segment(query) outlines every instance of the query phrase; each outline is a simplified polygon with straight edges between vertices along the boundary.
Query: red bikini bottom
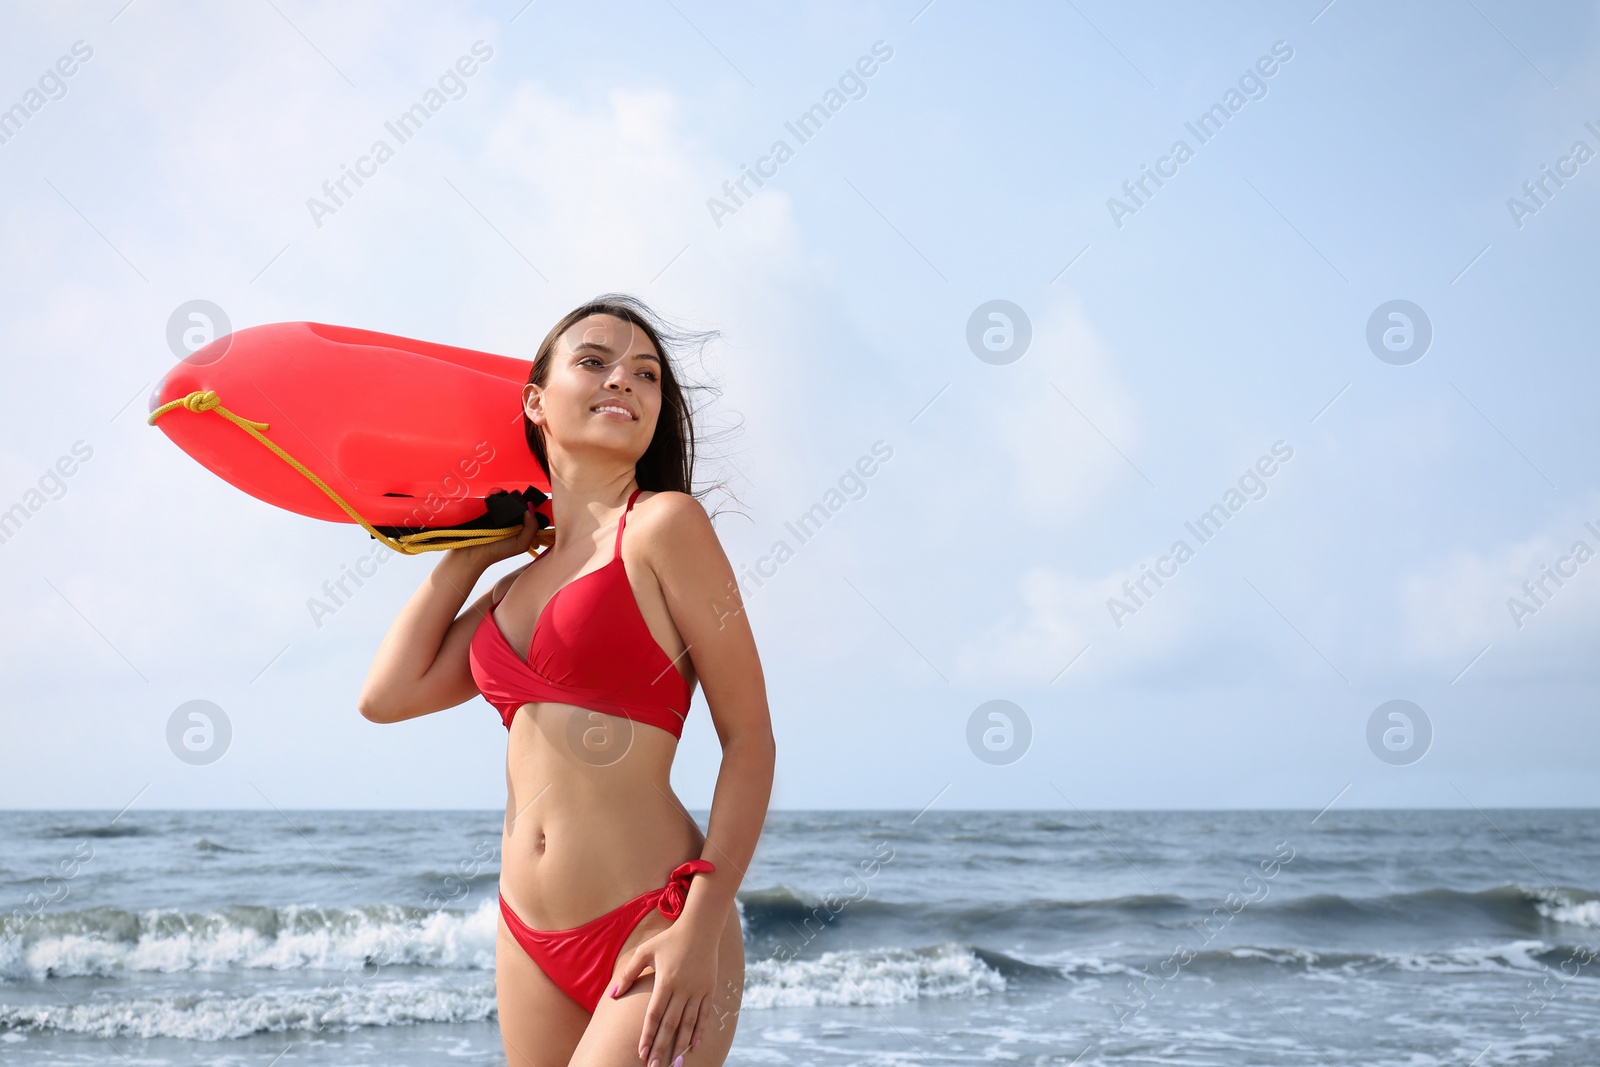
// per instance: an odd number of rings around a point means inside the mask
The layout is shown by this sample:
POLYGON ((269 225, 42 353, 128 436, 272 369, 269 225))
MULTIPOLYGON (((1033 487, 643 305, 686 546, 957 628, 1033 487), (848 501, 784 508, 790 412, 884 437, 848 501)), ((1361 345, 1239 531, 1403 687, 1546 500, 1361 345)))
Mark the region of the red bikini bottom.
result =
POLYGON ((673 869, 665 886, 647 892, 578 927, 556 931, 533 930, 516 915, 501 894, 499 901, 501 913, 512 935, 528 955, 559 988, 592 1015, 613 975, 616 959, 626 939, 652 908, 657 908, 669 919, 676 920, 683 908, 693 874, 714 872, 714 865, 705 859, 692 859, 673 869))

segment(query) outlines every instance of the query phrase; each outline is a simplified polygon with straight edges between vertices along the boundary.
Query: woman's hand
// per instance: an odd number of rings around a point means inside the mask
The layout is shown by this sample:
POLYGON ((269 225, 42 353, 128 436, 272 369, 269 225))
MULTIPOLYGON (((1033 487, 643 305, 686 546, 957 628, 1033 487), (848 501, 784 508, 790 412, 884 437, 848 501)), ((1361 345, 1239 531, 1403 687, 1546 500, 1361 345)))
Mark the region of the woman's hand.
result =
POLYGON ((655 968, 654 982, 637 1051, 648 1067, 672 1067, 678 1057, 698 1045, 713 1006, 712 999, 716 984, 718 940, 680 921, 638 945, 630 955, 619 979, 611 989, 611 996, 622 996, 633 984, 647 965, 655 968))
POLYGON ((533 544, 538 531, 534 510, 534 505, 530 503, 523 517, 523 529, 517 535, 495 542, 448 550, 447 555, 460 560, 478 570, 480 574, 489 567, 503 560, 528 551, 533 544))

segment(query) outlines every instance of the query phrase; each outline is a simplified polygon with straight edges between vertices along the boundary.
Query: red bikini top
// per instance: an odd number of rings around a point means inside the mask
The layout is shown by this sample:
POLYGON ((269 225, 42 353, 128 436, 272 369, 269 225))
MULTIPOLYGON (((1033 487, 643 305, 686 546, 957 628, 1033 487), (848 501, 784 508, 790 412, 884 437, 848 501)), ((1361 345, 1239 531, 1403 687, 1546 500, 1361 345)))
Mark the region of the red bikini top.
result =
POLYGON ((618 524, 613 558, 608 564, 568 582, 549 599, 535 623, 527 659, 518 656, 494 619, 495 601, 482 618, 469 646, 469 666, 480 692, 499 712, 508 731, 517 710, 526 703, 547 701, 564 703, 656 726, 679 738, 693 692, 689 682, 653 637, 639 609, 619 551, 626 520, 640 491, 635 489, 618 524))

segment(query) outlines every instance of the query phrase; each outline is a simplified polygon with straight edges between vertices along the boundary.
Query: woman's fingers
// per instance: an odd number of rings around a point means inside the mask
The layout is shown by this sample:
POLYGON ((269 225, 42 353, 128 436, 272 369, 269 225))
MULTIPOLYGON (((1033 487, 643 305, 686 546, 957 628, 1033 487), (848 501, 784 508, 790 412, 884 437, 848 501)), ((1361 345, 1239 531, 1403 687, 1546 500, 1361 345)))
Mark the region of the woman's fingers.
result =
POLYGON ((619 997, 628 991, 637 979, 644 967, 652 963, 652 957, 641 946, 631 953, 618 978, 608 990, 608 995, 614 998, 619 997))
POLYGON ((713 997, 708 996, 698 1008, 694 1028, 689 1041, 688 1050, 692 1050, 698 1046, 703 1037, 707 1019, 714 1011, 713 997))
POLYGON ((531 503, 523 516, 524 528, 515 538, 516 550, 509 554, 514 555, 521 552, 526 552, 532 545, 538 532, 538 528, 533 509, 531 503))
POLYGON ((669 1067, 672 1054, 671 1049, 677 1030, 677 1023, 683 1012, 684 1002, 682 996, 662 994, 662 986, 658 971, 656 984, 652 992, 652 1001, 646 1012, 643 1044, 649 1051, 641 1056, 646 1060, 647 1067, 669 1067), (658 1010, 656 998, 661 993, 661 1005, 658 1010))
POLYGON ((486 567, 521 553, 529 551, 535 542, 538 531, 537 522, 531 505, 523 514, 523 528, 511 537, 465 548, 459 548, 448 550, 465 558, 476 560, 486 567))
POLYGON ((641 1029, 641 1036, 636 1049, 641 1060, 647 1060, 656 1032, 659 1027, 661 1014, 665 1006, 663 997, 659 971, 648 1001, 641 1029))
POLYGON ((674 1060, 668 1063, 669 1067, 691 1048, 698 1020, 701 1014, 701 1000, 695 1000, 686 1004, 675 1032, 675 1037, 671 1047, 674 1060))

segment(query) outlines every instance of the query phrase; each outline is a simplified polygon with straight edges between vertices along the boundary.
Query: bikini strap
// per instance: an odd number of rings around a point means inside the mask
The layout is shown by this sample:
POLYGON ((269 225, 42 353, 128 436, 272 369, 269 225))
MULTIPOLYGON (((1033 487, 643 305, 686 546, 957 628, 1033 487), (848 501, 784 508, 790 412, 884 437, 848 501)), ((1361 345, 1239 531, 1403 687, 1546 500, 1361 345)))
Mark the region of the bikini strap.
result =
POLYGON ((662 914, 671 919, 675 919, 681 914, 686 902, 686 898, 692 878, 695 874, 716 872, 713 862, 701 858, 697 858, 682 863, 672 871, 665 886, 661 890, 657 905, 662 914))
POLYGON ((631 510, 637 497, 643 489, 641 488, 634 491, 629 498, 622 517, 620 518, 615 540, 613 560, 619 557, 621 540, 625 525, 627 515, 631 510))

